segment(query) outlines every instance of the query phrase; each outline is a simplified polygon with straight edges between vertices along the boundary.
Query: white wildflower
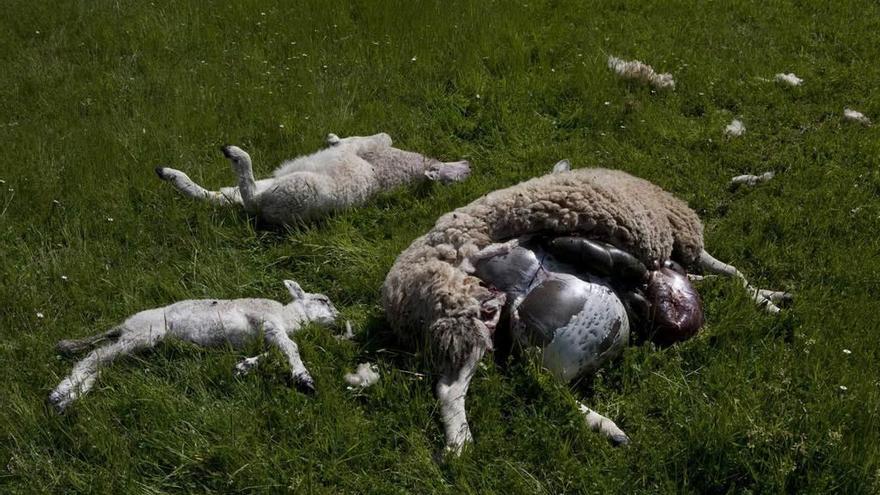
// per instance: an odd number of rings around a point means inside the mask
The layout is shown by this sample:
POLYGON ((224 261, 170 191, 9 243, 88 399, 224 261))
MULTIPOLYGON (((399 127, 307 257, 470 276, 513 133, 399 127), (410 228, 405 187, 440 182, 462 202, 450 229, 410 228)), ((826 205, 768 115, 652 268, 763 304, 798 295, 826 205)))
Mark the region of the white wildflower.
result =
POLYGON ((846 386, 842 385, 840 385, 839 388, 841 391, 846 391, 849 389, 846 386))
POLYGON ((66 282, 70 279, 65 275, 63 275, 60 277, 62 281, 66 282))
POLYGON ((106 218, 107 222, 112 222, 114 221, 113 217, 108 217, 106 218))
POLYGON ((852 351, 848 349, 843 349, 843 353, 848 355, 852 354, 852 351))
POLYGON ((41 312, 36 312, 36 316, 38 319, 42 319, 44 318, 44 314, 41 312))

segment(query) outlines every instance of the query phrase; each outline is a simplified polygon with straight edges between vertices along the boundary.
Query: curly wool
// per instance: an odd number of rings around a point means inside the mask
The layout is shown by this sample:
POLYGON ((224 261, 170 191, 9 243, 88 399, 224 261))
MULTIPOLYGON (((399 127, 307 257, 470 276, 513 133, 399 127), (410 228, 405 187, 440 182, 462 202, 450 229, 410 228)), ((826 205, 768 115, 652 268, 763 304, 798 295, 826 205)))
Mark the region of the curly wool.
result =
POLYGON ((607 62, 608 67, 624 79, 636 81, 645 84, 651 85, 658 89, 675 89, 675 82, 671 73, 662 73, 658 74, 651 66, 637 60, 628 61, 613 56, 609 56, 607 62))
POLYGON ((398 256, 383 285, 382 298, 389 322, 400 337, 410 341, 426 341, 436 365, 444 369, 457 369, 476 347, 491 348, 491 337, 480 317, 482 303, 493 296, 479 279, 466 273, 462 266, 472 255, 491 244, 534 233, 580 233, 615 244, 633 254, 648 266, 657 266, 671 257, 687 266, 696 262, 703 248, 702 224, 694 211, 681 201, 654 184, 621 171, 602 169, 581 169, 542 176, 486 195, 468 205, 440 217, 433 228, 398 256))

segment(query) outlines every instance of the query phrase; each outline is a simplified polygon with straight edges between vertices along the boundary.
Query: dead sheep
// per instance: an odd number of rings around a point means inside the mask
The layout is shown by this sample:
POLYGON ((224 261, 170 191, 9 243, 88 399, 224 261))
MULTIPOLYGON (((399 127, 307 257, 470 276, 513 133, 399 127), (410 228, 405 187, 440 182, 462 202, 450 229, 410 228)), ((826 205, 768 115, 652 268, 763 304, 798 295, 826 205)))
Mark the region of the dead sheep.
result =
MULTIPOLYGON (((471 439, 465 408, 465 397, 471 379, 481 358, 493 346, 489 319, 497 318, 498 295, 473 274, 473 261, 495 246, 530 234, 579 235, 606 242, 632 255, 649 269, 657 269, 672 260, 686 267, 737 277, 755 301, 771 312, 779 312, 776 303, 787 297, 785 293, 754 289, 737 269, 715 259, 704 248, 702 223, 694 211, 681 201, 654 184, 621 171, 596 168, 567 171, 565 164, 555 173, 532 179, 511 187, 493 192, 440 217, 433 228, 400 254, 387 276, 382 289, 382 301, 390 325, 403 341, 428 346, 432 363, 441 375, 436 385, 448 450, 459 452, 471 439)), ((583 406, 589 425, 611 437, 622 435, 613 423, 583 406)))
MULTIPOLYGON (((182 301, 163 307, 141 311, 104 333, 78 340, 63 340, 57 344, 58 351, 67 354, 81 352, 101 344, 73 366, 72 372, 55 389, 49 396, 49 403, 60 411, 85 394, 94 386, 101 369, 123 356, 155 347, 160 342, 173 338, 205 346, 230 345, 238 349, 262 333, 266 343, 277 347, 288 360, 294 384, 302 391, 309 393, 314 391, 313 379, 301 359, 297 345, 290 337, 309 322, 331 326, 340 314, 326 295, 307 293, 293 280, 284 280, 292 299, 287 305, 273 300, 255 298, 228 300, 203 299, 182 301)), ((264 355, 245 359, 236 366, 236 374, 243 374, 253 369, 264 355)))
POLYGON ((356 136, 342 139, 331 133, 327 139, 328 147, 315 153, 284 162, 274 172, 272 178, 255 180, 250 155, 237 146, 223 146, 222 151, 238 177, 238 185, 210 191, 195 183, 183 172, 172 168, 158 167, 155 172, 162 179, 169 182, 187 196, 221 206, 241 206, 250 213, 269 223, 286 225, 315 219, 336 211, 361 204, 376 193, 419 181, 430 180, 446 183, 464 180, 471 173, 468 161, 443 162, 412 152, 394 148, 389 134, 381 133, 365 137, 356 136))

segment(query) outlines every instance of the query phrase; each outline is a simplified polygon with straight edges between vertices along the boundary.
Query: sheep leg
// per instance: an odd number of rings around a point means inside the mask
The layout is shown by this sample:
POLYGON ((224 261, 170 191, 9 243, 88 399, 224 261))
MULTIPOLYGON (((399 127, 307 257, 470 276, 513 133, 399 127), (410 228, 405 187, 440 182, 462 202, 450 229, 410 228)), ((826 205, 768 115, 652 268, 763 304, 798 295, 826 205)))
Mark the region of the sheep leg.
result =
POLYGON ((484 349, 474 349, 459 369, 455 372, 445 372, 439 380, 436 386, 436 392, 440 403, 441 415, 444 426, 446 442, 446 450, 456 455, 460 454, 465 446, 473 440, 467 421, 465 406, 465 400, 469 384, 474 374, 478 364, 484 353, 484 349))
POLYGON ((50 395, 48 400, 60 413, 74 401, 85 394, 93 387, 102 367, 107 366, 119 357, 141 350, 153 347, 166 336, 165 328, 157 329, 152 328, 142 333, 124 335, 117 341, 94 350, 84 358, 75 364, 70 375, 63 380, 50 395))
POLYGON ((581 402, 577 402, 580 411, 585 417, 586 423, 591 430, 599 433, 608 439, 615 446, 625 445, 629 443, 629 437, 611 420, 597 413, 589 408, 581 402))
POLYGON ((298 346, 288 335, 283 325, 267 321, 264 325, 265 338, 268 343, 277 347, 287 357, 291 370, 294 385, 302 392, 308 394, 314 394, 315 390, 314 381, 304 364, 300 356, 298 346))
POLYGON ((240 197, 236 199, 234 194, 230 194, 218 191, 211 191, 204 188, 193 181, 183 172, 172 168, 164 167, 157 167, 155 170, 160 179, 169 182, 185 195, 191 198, 199 200, 203 200, 218 206, 226 206, 236 204, 241 204, 240 197))
POLYGON ((753 300, 767 311, 774 314, 780 312, 780 308, 775 304, 789 301, 793 298, 790 293, 779 291, 773 291, 754 288, 740 271, 733 266, 722 262, 716 259, 704 250, 701 253, 698 262, 700 268, 712 273, 738 278, 753 300))
POLYGON ((70 355, 84 351, 93 347, 105 340, 118 338, 121 333, 121 328, 115 327, 103 333, 75 340, 67 339, 59 341, 56 345, 56 351, 62 354, 70 355))
POLYGON ((268 355, 268 353, 263 353, 256 356, 247 358, 244 359, 235 365, 234 370, 234 374, 237 376, 242 376, 248 374, 260 364, 258 363, 268 355))
POLYGON ((462 181, 469 177, 470 173, 470 163, 466 160, 452 162, 438 162, 430 167, 424 174, 430 181, 438 181, 444 184, 448 184, 462 181))
POLYGON ((380 133, 369 136, 352 136, 345 138, 341 138, 335 134, 329 133, 325 140, 326 144, 330 147, 344 146, 352 148, 355 155, 393 146, 392 145, 392 138, 386 133, 380 133))

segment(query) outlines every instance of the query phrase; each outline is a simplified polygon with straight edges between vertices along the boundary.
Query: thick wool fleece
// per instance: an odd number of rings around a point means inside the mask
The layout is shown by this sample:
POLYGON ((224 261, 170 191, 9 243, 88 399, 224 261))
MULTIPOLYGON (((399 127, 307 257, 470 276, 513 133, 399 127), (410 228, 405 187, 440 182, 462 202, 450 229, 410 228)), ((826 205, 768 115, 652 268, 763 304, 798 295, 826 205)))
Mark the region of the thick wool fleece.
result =
POLYGON ((466 273, 461 264, 472 255, 491 244, 538 232, 567 234, 579 233, 617 245, 636 256, 651 268, 670 258, 689 266, 695 262, 703 248, 702 225, 696 213, 683 202, 652 183, 620 171, 601 169, 581 169, 543 176, 489 194, 440 218, 428 233, 414 241, 397 259, 383 284, 382 297, 388 320, 397 333, 405 340, 426 342, 437 365, 443 370, 456 370, 475 348, 491 348, 491 337, 480 318, 481 303, 493 296, 479 279, 466 273))

